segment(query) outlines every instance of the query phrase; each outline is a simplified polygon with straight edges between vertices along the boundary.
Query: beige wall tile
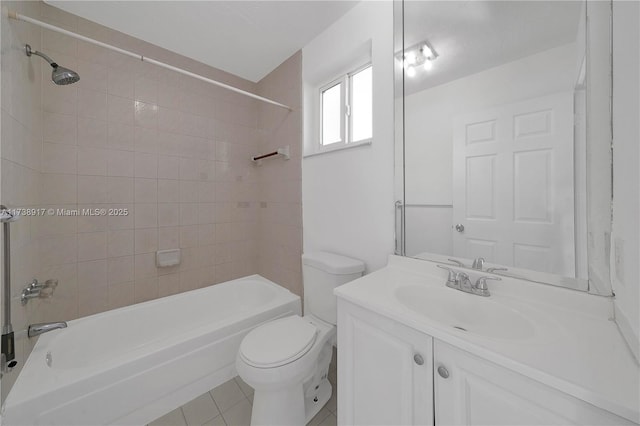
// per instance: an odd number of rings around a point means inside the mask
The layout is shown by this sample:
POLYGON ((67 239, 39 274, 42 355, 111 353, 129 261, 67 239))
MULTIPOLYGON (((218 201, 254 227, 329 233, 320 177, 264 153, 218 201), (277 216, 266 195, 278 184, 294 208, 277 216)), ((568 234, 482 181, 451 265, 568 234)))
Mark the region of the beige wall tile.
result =
POLYGON ((144 153, 136 152, 135 154, 134 173, 135 177, 146 178, 157 178, 158 168, 158 156, 155 154, 144 153))
POLYGON ((50 142, 74 145, 77 143, 77 120, 75 115, 59 114, 58 113, 44 112, 43 115, 43 138, 45 142, 50 142))
POLYGON ((103 120, 78 116, 78 145, 101 147, 107 147, 108 134, 107 127, 107 122, 103 120))
POLYGON ((133 99, 134 93, 134 83, 130 75, 121 68, 109 68, 107 72, 108 73, 107 82, 107 90, 108 94, 130 99, 133 99))
POLYGON ((170 226, 168 227, 162 227, 158 229, 158 249, 160 250, 180 248, 180 226, 170 226))
POLYGON ((158 179, 136 178, 134 183, 135 191, 135 195, 134 197, 135 203, 158 203, 158 179))
POLYGON ((158 249, 158 228, 149 228, 147 229, 136 229, 135 232, 134 250, 135 254, 151 253, 155 253, 158 249))
POLYGON ((58 204, 75 204, 77 201, 77 178, 75 174, 43 174, 41 194, 42 198, 42 204, 46 206, 58 204))
POLYGON ((126 177, 107 177, 107 203, 134 203, 134 178, 126 177))
POLYGON ((42 160, 42 172, 47 173, 58 173, 75 174, 76 170, 77 156, 76 152, 77 148, 75 146, 52 143, 43 143, 42 160))
POLYGON ((107 277, 109 286, 120 283, 126 283, 133 282, 134 278, 134 256, 122 256, 120 257, 109 258, 107 261, 107 277))
POLYGON ((180 207, 179 203, 158 203, 158 227, 172 227, 180 225, 180 207))
POLYGON ((124 151, 109 150, 107 153, 107 172, 108 176, 134 177, 134 157, 130 152, 124 151))
POLYGON ((108 148, 129 151, 134 151, 134 128, 132 125, 109 121, 108 124, 108 148))
POLYGON ((108 121, 112 123, 116 123, 128 125, 134 125, 134 100, 112 95, 107 95, 108 113, 108 121))
POLYGON ((134 230, 113 230, 107 232, 107 249, 108 257, 118 257, 128 255, 132 255, 134 252, 134 230))
POLYGON ((158 214, 157 203, 142 203, 140 204, 135 204, 134 221, 135 227, 136 229, 143 228, 154 228, 158 226, 157 216, 158 214))
POLYGON ((92 232, 90 233, 79 233, 77 237, 77 258, 79 262, 91 260, 104 259, 107 257, 107 232, 92 232))
POLYGON ((107 176, 107 149, 87 147, 82 146, 78 148, 77 155, 77 173, 81 175, 86 175, 107 176))
POLYGON ((77 193, 78 203, 88 204, 103 203, 107 202, 107 176, 95 176, 79 175, 77 178, 77 193))
POLYGON ((83 117, 97 119, 105 122, 107 118, 107 100, 106 93, 99 91, 78 88, 78 115, 83 117))

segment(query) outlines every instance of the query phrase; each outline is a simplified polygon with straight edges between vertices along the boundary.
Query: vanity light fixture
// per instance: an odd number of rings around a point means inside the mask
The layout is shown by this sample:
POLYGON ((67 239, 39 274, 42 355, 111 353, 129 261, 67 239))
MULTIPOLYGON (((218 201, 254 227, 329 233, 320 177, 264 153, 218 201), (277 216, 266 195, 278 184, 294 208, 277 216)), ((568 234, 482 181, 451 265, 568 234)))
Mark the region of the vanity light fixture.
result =
POLYGON ((433 48, 428 41, 423 41, 412 46, 404 50, 404 55, 401 51, 397 56, 398 60, 402 63, 404 69, 408 77, 415 77, 418 67, 422 67, 426 71, 433 69, 433 62, 439 55, 433 48))

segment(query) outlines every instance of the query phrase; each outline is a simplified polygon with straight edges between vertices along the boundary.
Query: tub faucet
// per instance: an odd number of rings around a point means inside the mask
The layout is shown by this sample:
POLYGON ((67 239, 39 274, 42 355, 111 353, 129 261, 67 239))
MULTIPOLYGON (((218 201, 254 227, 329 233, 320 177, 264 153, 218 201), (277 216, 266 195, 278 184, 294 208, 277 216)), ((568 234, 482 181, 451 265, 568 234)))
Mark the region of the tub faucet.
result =
POLYGON ((67 323, 63 321, 64 322, 41 323, 29 325, 28 330, 28 336, 29 338, 37 336, 50 331, 67 327, 67 323))

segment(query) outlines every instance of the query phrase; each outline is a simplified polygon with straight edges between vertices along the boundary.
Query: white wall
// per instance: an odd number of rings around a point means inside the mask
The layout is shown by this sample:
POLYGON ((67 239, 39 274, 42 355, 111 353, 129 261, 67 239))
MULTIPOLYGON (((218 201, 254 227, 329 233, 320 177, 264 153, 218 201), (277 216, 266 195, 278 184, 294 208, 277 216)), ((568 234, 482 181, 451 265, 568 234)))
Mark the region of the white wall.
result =
POLYGON ((577 47, 575 42, 549 50, 407 96, 405 102, 406 186, 407 220, 407 252, 410 256, 424 251, 447 255, 452 253, 451 217, 452 209, 448 208, 411 207, 412 204, 452 205, 452 151, 453 131, 452 120, 454 116, 554 93, 573 90, 576 79, 577 47))
POLYGON ((317 134, 314 130, 317 115, 313 113, 315 95, 320 85, 330 78, 330 72, 345 72, 351 58, 360 58, 369 45, 373 69, 373 141, 371 145, 327 153, 303 159, 302 186, 304 251, 327 250, 360 259, 366 262, 367 272, 386 266, 387 256, 393 252, 394 237, 393 222, 394 142, 393 73, 393 6, 391 1, 379 2, 362 2, 303 48, 304 120, 304 142, 306 146, 316 143, 317 134))
POLYGON ((639 312, 640 294, 640 286, 638 282, 640 253, 639 247, 640 233, 639 219, 640 215, 640 196, 639 192, 640 176, 638 169, 639 160, 640 130, 638 122, 640 115, 640 85, 639 81, 640 69, 640 2, 631 2, 613 1, 613 38, 614 42, 613 59, 613 103, 614 183, 612 257, 612 282, 615 293, 616 321, 627 340, 637 359, 640 359, 640 316, 639 312))

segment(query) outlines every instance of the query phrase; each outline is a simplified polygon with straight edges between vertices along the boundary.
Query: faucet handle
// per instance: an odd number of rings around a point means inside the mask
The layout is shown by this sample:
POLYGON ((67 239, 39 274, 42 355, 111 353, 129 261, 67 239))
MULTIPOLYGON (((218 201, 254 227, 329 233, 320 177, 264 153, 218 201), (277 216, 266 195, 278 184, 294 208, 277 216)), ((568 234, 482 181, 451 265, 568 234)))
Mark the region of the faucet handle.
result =
POLYGON ((447 260, 451 262, 460 267, 465 267, 464 263, 461 262, 461 261, 454 259, 448 258, 447 260))
POLYGON ((486 281, 488 280, 492 280, 501 281, 502 279, 498 277, 496 277, 482 276, 477 279, 475 284, 475 288, 479 290, 488 290, 487 284, 486 281))
POLYGON ((458 275, 460 272, 454 270, 448 267, 441 265, 438 264, 437 267, 444 269, 448 271, 448 275, 447 282, 454 283, 456 283, 458 275))
POLYGON ((491 268, 487 268, 486 272, 491 273, 493 273, 497 271, 507 271, 508 269, 509 268, 499 267, 489 267, 491 268))

